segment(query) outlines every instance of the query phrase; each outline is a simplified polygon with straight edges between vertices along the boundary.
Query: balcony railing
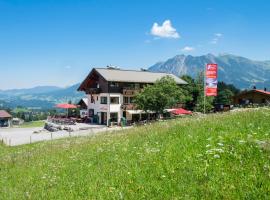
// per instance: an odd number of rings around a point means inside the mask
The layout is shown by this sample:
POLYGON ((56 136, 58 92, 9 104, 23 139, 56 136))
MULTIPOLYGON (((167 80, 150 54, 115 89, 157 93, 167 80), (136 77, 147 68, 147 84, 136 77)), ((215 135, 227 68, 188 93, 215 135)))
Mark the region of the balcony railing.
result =
POLYGON ((101 89, 99 88, 88 88, 86 91, 87 94, 97 94, 101 92, 101 89))
POLYGON ((139 88, 123 88, 123 95, 134 95, 141 91, 141 89, 139 88))
POLYGON ((131 104, 122 104, 121 107, 122 110, 136 110, 136 105, 133 103, 129 103, 131 104))

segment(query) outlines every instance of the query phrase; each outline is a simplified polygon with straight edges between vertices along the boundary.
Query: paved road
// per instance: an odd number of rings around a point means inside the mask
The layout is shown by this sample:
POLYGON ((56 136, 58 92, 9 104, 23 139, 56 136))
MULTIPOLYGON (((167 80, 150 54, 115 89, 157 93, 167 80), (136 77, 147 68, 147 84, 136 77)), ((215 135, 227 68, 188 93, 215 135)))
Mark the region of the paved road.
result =
POLYGON ((38 128, 1 128, 0 131, 0 140, 1 140, 7 145, 11 146, 15 146, 24 144, 28 144, 36 142, 62 138, 68 137, 81 136, 88 136, 93 135, 99 132, 104 132, 109 131, 118 130, 122 129, 120 127, 108 128, 104 126, 99 126, 93 125, 93 127, 87 130, 78 130, 70 133, 66 131, 49 132, 43 129, 42 127, 38 128), (40 132, 38 133, 33 133, 35 132, 40 132))

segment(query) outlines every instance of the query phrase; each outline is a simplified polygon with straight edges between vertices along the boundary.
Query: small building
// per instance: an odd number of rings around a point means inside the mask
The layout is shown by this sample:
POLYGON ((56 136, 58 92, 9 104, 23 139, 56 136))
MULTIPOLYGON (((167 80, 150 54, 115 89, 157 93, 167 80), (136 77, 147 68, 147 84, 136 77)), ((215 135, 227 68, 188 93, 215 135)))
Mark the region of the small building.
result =
POLYGON ((10 127, 11 125, 11 121, 12 117, 8 112, 4 110, 0 110, 0 127, 10 127))
POLYGON ((80 110, 80 118, 84 118, 88 116, 88 98, 82 98, 77 104, 80 110))
POLYGON ((266 105, 270 105, 270 92, 269 92, 265 90, 260 90, 254 89, 252 90, 248 90, 244 91, 233 97, 233 101, 234 105, 243 105, 254 104, 258 104, 262 105, 262 104, 266 105))
POLYGON ((81 84, 78 90, 85 92, 88 98, 88 102, 87 111, 88 117, 91 121, 95 123, 109 125, 110 123, 114 123, 119 124, 124 117, 128 122, 132 122, 142 120, 147 117, 148 114, 150 118, 155 116, 155 113, 144 113, 142 110, 138 110, 134 102, 134 96, 139 92, 147 85, 155 84, 153 83, 163 77, 168 76, 172 77, 178 85, 188 84, 186 82, 173 74, 152 72, 147 71, 143 70, 142 71, 130 70, 124 70, 117 68, 111 67, 106 68, 93 68, 89 74, 81 84))

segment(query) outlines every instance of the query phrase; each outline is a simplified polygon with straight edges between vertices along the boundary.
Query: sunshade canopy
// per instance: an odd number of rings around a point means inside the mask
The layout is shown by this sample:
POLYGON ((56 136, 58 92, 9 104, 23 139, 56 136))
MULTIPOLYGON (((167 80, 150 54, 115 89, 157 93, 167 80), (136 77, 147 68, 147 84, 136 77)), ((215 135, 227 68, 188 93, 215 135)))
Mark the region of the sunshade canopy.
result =
POLYGON ((170 112, 176 115, 183 115, 192 114, 192 112, 184 109, 182 108, 176 108, 178 109, 174 109, 171 111, 170 112))
POLYGON ((77 108, 77 106, 72 104, 57 104, 56 106, 57 108, 68 109, 72 109, 77 108))

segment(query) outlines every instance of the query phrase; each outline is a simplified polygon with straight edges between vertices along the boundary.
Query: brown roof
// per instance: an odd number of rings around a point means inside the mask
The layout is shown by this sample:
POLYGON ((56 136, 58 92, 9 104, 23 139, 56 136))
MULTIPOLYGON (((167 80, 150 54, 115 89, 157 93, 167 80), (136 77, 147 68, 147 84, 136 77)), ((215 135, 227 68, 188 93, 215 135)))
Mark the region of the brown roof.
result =
POLYGON ((254 90, 257 92, 265 94, 270 95, 270 92, 262 90, 254 90))
POLYGON ((92 73, 96 72, 101 76, 107 81, 118 82, 139 83, 153 83, 159 79, 160 79, 165 76, 169 76, 174 79, 177 84, 187 84, 187 82, 176 76, 172 74, 168 73, 164 73, 145 71, 129 70, 110 68, 93 68, 91 71, 82 83, 78 89, 79 91, 83 91, 83 85, 89 80, 92 73))
POLYGON ((0 118, 12 118, 12 117, 9 113, 4 110, 0 110, 0 118))

